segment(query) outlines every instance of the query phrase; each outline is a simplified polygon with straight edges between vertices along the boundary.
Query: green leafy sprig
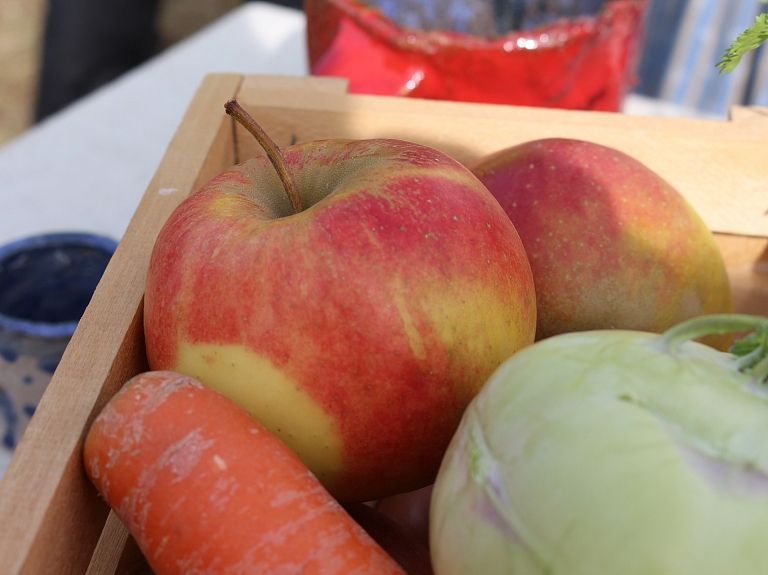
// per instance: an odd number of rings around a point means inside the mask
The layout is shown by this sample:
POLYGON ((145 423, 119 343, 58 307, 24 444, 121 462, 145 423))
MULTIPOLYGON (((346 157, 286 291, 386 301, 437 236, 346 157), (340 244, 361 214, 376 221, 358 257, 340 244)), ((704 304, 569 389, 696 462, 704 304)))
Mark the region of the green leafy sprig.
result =
POLYGON ((756 379, 762 383, 768 382, 768 325, 757 325, 755 331, 740 340, 736 341, 728 351, 737 357, 737 365, 740 371, 752 374, 756 379))
MULTIPOLYGON (((757 16, 754 24, 738 35, 738 36, 726 51, 722 59, 717 65, 721 74, 725 73, 729 73, 733 71, 746 53, 757 48, 768 39, 768 13, 765 12, 757 16)), ((764 3, 768 3, 768 0, 760 0, 764 3)))

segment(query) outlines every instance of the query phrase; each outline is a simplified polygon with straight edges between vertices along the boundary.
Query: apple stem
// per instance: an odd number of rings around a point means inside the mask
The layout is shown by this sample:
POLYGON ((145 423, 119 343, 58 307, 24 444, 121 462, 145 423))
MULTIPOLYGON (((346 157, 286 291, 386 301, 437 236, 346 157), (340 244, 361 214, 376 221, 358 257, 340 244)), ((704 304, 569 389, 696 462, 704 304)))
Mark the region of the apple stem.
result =
POLYGON ((231 99, 224 105, 226 113, 235 119, 247 130, 252 134, 264 150, 277 173, 281 181, 295 213, 300 213, 303 209, 295 180, 291 174, 286 161, 279 148, 260 126, 253 117, 249 115, 235 99, 231 99))
POLYGON ((735 356, 735 362, 738 369, 743 372, 748 373, 758 382, 768 383, 768 318, 741 314, 712 314, 696 317, 683 322, 667 330, 661 337, 661 344, 667 351, 673 351, 680 345, 686 341, 711 334, 720 334, 744 331, 754 331, 746 337, 735 342, 729 351, 735 356))

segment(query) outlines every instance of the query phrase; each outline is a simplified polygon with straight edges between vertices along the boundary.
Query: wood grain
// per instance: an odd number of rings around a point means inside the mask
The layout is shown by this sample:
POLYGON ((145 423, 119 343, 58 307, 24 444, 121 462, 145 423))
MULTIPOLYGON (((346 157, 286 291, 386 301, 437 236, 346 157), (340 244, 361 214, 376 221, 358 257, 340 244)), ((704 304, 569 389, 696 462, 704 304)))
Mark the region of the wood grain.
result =
POLYGON ((92 555, 85 575, 115 575, 121 558, 125 553, 130 535, 124 525, 114 512, 110 511, 96 547, 92 555))

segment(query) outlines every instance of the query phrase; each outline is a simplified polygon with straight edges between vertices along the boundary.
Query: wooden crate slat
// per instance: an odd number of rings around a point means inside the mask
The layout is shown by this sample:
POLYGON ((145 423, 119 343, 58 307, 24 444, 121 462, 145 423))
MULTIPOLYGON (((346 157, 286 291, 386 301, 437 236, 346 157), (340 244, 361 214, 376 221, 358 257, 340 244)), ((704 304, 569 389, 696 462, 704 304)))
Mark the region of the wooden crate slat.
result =
MULTIPOLYGON (((346 138, 392 137, 411 140, 440 149, 463 163, 508 146, 539 138, 562 137, 585 139, 616 148, 640 160, 666 179, 687 198, 714 232, 768 237, 768 194, 764 191, 768 178, 768 128, 758 112, 736 110, 736 121, 636 117, 604 112, 585 112, 419 100, 413 99, 276 89, 259 89, 248 83, 241 92, 241 102, 256 118, 280 146, 316 139, 337 137, 346 138)), ((261 153, 259 146, 246 131, 238 126, 235 130, 241 159, 261 153)))

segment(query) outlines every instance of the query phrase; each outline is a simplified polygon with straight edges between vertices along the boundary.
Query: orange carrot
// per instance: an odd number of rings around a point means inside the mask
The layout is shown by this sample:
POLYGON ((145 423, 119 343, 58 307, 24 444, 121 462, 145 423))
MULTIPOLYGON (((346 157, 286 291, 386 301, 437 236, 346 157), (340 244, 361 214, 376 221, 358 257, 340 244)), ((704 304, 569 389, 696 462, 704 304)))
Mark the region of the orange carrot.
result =
POLYGON ((186 574, 350 574, 404 575, 403 571, 327 492, 294 453, 232 401, 192 379, 173 372, 156 372, 138 375, 116 394, 93 423, 85 441, 84 458, 86 473, 129 530, 157 575, 186 574))

